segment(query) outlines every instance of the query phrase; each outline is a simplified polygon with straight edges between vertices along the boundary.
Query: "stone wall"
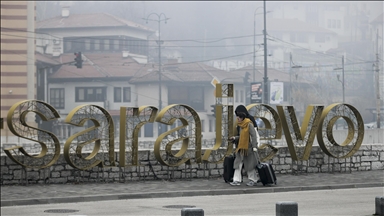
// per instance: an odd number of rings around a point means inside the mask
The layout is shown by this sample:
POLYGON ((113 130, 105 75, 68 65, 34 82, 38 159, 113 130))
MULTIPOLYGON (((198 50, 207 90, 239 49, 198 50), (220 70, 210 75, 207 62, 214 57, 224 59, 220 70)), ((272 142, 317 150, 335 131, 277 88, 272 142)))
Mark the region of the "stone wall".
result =
MULTIPOLYGON (((142 180, 149 180, 164 179, 168 180, 177 179, 202 178, 220 178, 223 173, 223 164, 206 163, 187 165, 184 164, 177 167, 169 167, 160 164, 155 158, 152 150, 141 150, 139 154, 140 166, 128 166, 123 168, 117 167, 95 167, 89 170, 82 171, 73 168, 67 164, 62 155, 58 161, 53 165, 47 168, 38 170, 27 168, 26 169, 15 163, 5 155, 1 156, 1 185, 24 184, 49 184, 66 183, 89 182, 124 182, 142 180)), ((384 144, 373 144, 369 145, 362 145, 358 151, 350 158, 342 159, 329 158, 318 146, 313 146, 309 161, 292 161, 287 147, 278 147, 278 153, 268 162, 272 164, 276 173, 286 174, 300 172, 318 173, 321 172, 349 172, 373 170, 384 170, 384 144)), ((260 153, 261 157, 267 153, 261 150, 260 153)), ((116 152, 116 158, 118 158, 118 152, 116 152)))

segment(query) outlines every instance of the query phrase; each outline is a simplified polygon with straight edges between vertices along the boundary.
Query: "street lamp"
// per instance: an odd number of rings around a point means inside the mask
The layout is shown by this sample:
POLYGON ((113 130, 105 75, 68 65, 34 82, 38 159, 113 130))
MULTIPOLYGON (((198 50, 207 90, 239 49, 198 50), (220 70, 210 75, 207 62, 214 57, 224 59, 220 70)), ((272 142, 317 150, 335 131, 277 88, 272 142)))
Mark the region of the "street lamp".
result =
POLYGON ((342 67, 340 68, 334 68, 334 70, 340 70, 341 68, 342 72, 342 80, 340 80, 340 76, 338 73, 337 76, 338 81, 342 83, 342 89, 343 103, 345 103, 345 89, 344 74, 344 56, 342 56, 342 67))
POLYGON ((266 30, 267 32, 266 25, 266 2, 265 0, 263 1, 264 7, 264 44, 264 75, 263 93, 264 97, 263 98, 263 102, 264 104, 268 104, 269 96, 268 80, 267 71, 267 45, 266 30))
MULTIPOLYGON (((292 60, 292 55, 290 52, 290 66, 289 70, 290 80, 290 104, 293 105, 292 89, 292 68, 299 68, 303 67, 299 65, 295 65, 292 60)), ((296 75, 296 80, 297 78, 297 73, 296 75)))
POLYGON ((255 82, 255 69, 256 53, 255 47, 256 45, 256 21, 255 16, 256 18, 257 13, 256 13, 258 9, 262 8, 263 7, 258 7, 254 12, 254 26, 253 41, 253 82, 255 82))
POLYGON ((376 97, 376 113, 377 117, 376 118, 377 124, 377 128, 381 128, 380 113, 380 84, 379 80, 380 80, 379 74, 380 70, 378 64, 378 63, 372 65, 373 67, 374 76, 376 81, 375 85, 376 97))
MULTIPOLYGON (((164 13, 156 14, 158 13, 152 13, 148 15, 146 19, 144 18, 142 19, 146 20, 147 25, 148 23, 148 21, 154 21, 158 22, 158 33, 159 31, 158 39, 157 43, 159 48, 159 110, 163 109, 162 108, 162 91, 161 87, 162 83, 161 70, 161 43, 162 45, 161 37, 161 33, 160 24, 163 20, 166 25, 168 19, 164 13), (157 19, 148 19, 153 15, 157 17, 157 19)), ((161 132, 161 126, 159 123, 159 130, 158 134, 162 133, 161 132)))
MULTIPOLYGON (((255 69, 256 53, 255 47, 256 45, 256 15, 261 14, 263 13, 256 13, 258 10, 259 9, 263 7, 258 7, 254 12, 254 24, 253 41, 253 81, 254 83, 256 79, 255 78, 255 73, 256 69, 255 69)), ((265 13, 269 13, 272 11, 268 11, 265 13)))

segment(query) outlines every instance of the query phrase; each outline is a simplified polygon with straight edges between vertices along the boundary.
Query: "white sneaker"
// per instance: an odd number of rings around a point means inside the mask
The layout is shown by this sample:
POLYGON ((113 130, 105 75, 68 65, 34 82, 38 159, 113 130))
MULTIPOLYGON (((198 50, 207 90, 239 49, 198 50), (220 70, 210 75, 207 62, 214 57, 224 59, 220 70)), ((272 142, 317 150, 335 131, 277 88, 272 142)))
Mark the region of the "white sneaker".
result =
POLYGON ((250 181, 245 185, 249 186, 253 186, 257 185, 257 183, 251 180, 252 181, 250 181))
POLYGON ((237 181, 233 181, 235 182, 231 182, 230 185, 234 186, 238 186, 242 184, 241 183, 237 181))

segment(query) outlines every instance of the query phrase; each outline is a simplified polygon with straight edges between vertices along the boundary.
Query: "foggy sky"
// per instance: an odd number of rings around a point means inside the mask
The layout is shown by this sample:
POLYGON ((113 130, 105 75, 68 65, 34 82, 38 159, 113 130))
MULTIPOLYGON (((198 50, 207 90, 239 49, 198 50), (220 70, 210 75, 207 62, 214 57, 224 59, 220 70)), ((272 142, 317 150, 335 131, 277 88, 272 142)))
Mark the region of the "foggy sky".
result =
MULTIPOLYGON (((256 18, 256 34, 262 34, 263 24, 263 14, 259 14, 263 12, 263 1, 82 1, 60 2, 43 2, 37 1, 37 20, 51 18, 49 17, 60 16, 61 12, 60 5, 71 5, 70 13, 97 13, 104 12, 148 26, 157 31, 158 29, 158 22, 150 21, 147 25, 143 18, 147 18, 150 13, 165 14, 167 18, 171 18, 166 23, 160 22, 162 39, 173 41, 179 45, 192 46, 196 46, 195 49, 190 48, 190 54, 187 48, 185 52, 200 61, 203 57, 208 59, 219 58, 225 56, 242 54, 250 51, 252 48, 236 45, 252 45, 254 26, 254 17, 256 18), (258 7, 258 15, 254 16, 254 12, 258 7), (213 43, 203 43, 208 41, 213 43), (217 40, 221 41, 213 42, 217 40)), ((364 2, 368 5, 374 4, 376 7, 370 7, 371 19, 376 17, 383 12, 383 3, 379 1, 364 2)), ((282 14, 274 14, 273 10, 281 4, 281 2, 273 1, 266 1, 266 9, 271 12, 267 14, 267 19, 280 16, 282 14)), ((331 2, 331 4, 340 5, 350 4, 359 8, 363 8, 362 1, 342 2, 331 2)), ((292 2, 288 4, 315 4, 320 5, 324 3, 319 1, 305 2, 292 2)), ((151 19, 157 19, 157 16, 150 16, 151 19)), ((262 36, 257 36, 258 40, 262 40, 262 36)))

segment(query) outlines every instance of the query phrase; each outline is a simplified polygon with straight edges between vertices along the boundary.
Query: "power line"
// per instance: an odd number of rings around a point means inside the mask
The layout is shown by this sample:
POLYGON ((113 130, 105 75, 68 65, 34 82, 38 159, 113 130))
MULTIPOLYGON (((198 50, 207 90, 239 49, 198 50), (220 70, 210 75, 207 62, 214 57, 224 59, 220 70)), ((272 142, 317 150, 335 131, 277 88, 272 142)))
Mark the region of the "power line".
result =
MULTIPOLYGON (((188 42, 207 43, 214 43, 229 39, 237 39, 244 38, 253 37, 253 35, 244 35, 242 36, 237 36, 227 37, 216 39, 212 41, 202 41, 194 39, 176 39, 164 40, 162 41, 169 42, 188 42)), ((37 34, 42 34, 57 38, 61 38, 62 37, 58 36, 48 33, 43 32, 31 31, 16 29, 12 28, 0 27, 2 29, 12 30, 20 32, 25 32, 37 34)), ((151 40, 135 39, 131 37, 133 39, 116 39, 114 40, 125 41, 158 41, 156 40, 151 40)), ((95 39, 95 37, 76 37, 76 40, 75 38, 73 39, 74 41, 84 39, 95 39)), ((99 37, 97 38, 104 39, 110 39, 112 38, 106 37, 99 37)), ((40 38, 40 39, 53 40, 53 39, 40 38)), ((261 36, 264 34, 258 34, 255 36, 261 36)))
MULTIPOLYGON (((308 48, 302 47, 298 45, 282 40, 276 37, 272 36, 268 34, 268 36, 279 41, 290 45, 296 47, 306 50, 314 52, 325 56, 329 56, 335 58, 340 58, 341 56, 334 55, 330 54, 326 54, 320 51, 313 50, 308 48)), ((345 59, 352 61, 354 61, 347 58, 345 59)))
MULTIPOLYGON (((83 41, 79 41, 76 39, 66 39, 62 41, 67 42, 74 42, 78 44, 82 44, 97 45, 104 45, 106 44, 101 41, 104 40, 113 40, 127 42, 153 42, 156 40, 130 40, 126 39, 102 38, 92 38, 92 40, 100 40, 100 42, 88 41, 90 42, 83 41)), ((240 44, 236 45, 164 45, 161 47, 166 48, 216 48, 220 48, 227 47, 225 48, 234 47, 246 47, 253 46, 253 44, 240 44)), ((158 46, 156 45, 150 45, 132 44, 128 44, 120 45, 119 43, 119 47, 143 47, 154 48, 158 48, 158 46)), ((57 40, 55 39, 50 39, 39 37, 32 37, 15 35, 7 34, 2 33, 1 35, 8 36, 10 36, 22 38, 29 38, 43 40, 50 41, 57 40)), ((112 44, 108 43, 109 47, 112 44)))

